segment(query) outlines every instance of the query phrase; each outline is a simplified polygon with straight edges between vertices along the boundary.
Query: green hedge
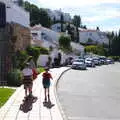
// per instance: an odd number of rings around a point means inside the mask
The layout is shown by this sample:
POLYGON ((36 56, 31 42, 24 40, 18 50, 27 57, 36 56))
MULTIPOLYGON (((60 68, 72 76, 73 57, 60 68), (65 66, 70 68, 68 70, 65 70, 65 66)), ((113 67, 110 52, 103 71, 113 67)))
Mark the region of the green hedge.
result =
POLYGON ((7 78, 8 82, 8 86, 20 86, 22 83, 22 74, 20 70, 18 69, 14 69, 13 71, 9 72, 7 78))
POLYGON ((120 56, 108 56, 111 58, 115 61, 119 61, 120 60, 120 56))

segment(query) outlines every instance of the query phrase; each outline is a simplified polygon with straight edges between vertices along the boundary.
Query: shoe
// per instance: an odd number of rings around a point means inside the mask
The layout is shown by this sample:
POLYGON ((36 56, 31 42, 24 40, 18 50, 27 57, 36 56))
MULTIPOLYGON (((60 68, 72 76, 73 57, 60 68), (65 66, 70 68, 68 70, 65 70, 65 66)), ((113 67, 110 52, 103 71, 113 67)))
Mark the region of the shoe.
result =
POLYGON ((28 96, 29 97, 34 97, 31 92, 28 96))

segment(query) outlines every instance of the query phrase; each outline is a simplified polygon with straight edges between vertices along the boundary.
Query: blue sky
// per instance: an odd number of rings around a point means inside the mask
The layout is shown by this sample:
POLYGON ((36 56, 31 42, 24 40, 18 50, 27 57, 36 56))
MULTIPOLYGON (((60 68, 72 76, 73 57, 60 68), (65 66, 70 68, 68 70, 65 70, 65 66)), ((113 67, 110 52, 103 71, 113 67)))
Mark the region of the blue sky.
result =
POLYGON ((39 7, 45 8, 49 8, 53 10, 57 10, 61 9, 64 12, 70 13, 72 17, 73 16, 76 15, 80 15, 82 19, 82 23, 83 25, 87 25, 87 27, 92 29, 96 29, 96 25, 97 26, 103 31, 118 31, 120 28, 120 0, 26 0, 28 1, 35 4, 39 7))

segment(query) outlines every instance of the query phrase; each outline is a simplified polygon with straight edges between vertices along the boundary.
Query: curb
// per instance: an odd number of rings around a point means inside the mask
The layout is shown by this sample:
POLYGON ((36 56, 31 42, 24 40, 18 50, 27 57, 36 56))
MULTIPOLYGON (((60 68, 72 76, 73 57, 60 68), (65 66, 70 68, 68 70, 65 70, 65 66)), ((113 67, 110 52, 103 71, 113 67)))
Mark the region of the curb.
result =
POLYGON ((57 86, 60 79, 64 73, 71 69, 71 68, 66 69, 68 70, 63 71, 57 80, 56 80, 54 89, 54 93, 58 107, 60 112, 63 119, 64 120, 68 120, 67 116, 65 114, 61 104, 58 97, 57 92, 57 86))

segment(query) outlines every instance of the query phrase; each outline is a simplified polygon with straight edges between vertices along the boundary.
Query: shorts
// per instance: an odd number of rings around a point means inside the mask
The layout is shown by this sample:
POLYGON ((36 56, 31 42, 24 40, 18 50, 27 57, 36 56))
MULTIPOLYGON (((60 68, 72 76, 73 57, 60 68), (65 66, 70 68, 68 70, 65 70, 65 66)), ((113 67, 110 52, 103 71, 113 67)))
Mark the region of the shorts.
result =
POLYGON ((24 89, 30 88, 31 90, 33 86, 32 82, 31 84, 24 84, 24 89))
POLYGON ((50 83, 46 83, 46 85, 44 82, 43 87, 45 88, 49 88, 50 87, 50 83))
POLYGON ((24 88, 24 89, 31 88, 32 88, 33 84, 32 78, 29 76, 25 76, 23 80, 24 88))
POLYGON ((43 78, 42 83, 44 88, 49 88, 50 86, 50 79, 48 78, 43 78))

